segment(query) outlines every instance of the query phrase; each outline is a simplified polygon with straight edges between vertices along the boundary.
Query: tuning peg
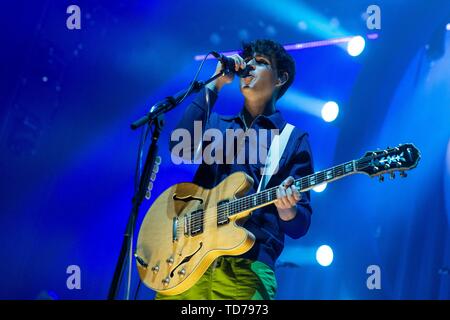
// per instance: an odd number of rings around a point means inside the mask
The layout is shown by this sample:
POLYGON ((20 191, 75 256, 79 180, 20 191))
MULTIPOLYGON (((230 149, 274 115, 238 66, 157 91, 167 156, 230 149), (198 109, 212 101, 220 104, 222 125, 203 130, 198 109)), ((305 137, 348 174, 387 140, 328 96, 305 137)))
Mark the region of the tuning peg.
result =
POLYGON ((151 180, 148 185, 148 190, 151 191, 153 187, 153 183, 151 180))
POLYGON ((390 177, 390 179, 395 179, 395 172, 391 172, 390 177))
POLYGON ((384 177, 385 176, 381 175, 379 177, 379 182, 383 182, 384 181, 384 177))
POLYGON ((148 189, 145 194, 145 197, 148 201, 151 197, 151 193, 148 189))
POLYGON ((159 156, 158 155, 155 159, 155 163, 158 165, 161 164, 162 158, 159 156))
POLYGON ((407 177, 407 173, 403 171, 402 172, 401 170, 400 175, 402 178, 406 178, 407 177))

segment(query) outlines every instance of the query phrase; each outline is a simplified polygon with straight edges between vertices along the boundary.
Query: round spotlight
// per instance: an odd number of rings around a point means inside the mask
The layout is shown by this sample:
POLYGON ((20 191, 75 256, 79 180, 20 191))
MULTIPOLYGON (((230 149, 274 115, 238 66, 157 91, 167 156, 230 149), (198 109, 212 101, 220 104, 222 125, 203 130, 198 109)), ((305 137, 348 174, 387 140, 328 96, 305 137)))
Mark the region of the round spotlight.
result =
POLYGON ((314 191, 318 193, 321 193, 322 192, 326 189, 327 185, 327 183, 323 183, 319 185, 317 185, 317 186, 313 188, 313 192, 314 191))
POLYGON ((339 111, 339 107, 337 103, 333 101, 330 101, 325 103, 321 111, 321 113, 323 120, 327 122, 331 122, 335 120, 337 118, 339 111))
POLYGON ((330 246, 326 245, 323 245, 319 247, 316 252, 316 259, 317 261, 320 265, 325 267, 330 265, 332 263, 333 259, 333 252, 330 246))
POLYGON ((450 31, 450 23, 447 23, 446 26, 446 30, 449 31, 450 31))
POLYGON ((348 54, 352 56, 356 56, 360 55, 363 51, 365 46, 365 41, 363 37, 359 36, 355 36, 348 42, 347 46, 347 50, 348 54))

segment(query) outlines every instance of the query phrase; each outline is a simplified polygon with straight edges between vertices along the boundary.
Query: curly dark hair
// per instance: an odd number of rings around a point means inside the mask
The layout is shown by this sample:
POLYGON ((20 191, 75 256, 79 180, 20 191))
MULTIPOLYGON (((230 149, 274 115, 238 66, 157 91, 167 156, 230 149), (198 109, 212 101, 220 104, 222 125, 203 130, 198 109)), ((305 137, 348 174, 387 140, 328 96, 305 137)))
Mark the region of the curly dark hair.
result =
POLYGON ((239 53, 244 59, 252 57, 256 53, 261 54, 270 58, 272 63, 276 66, 278 72, 278 76, 282 76, 284 72, 287 72, 289 76, 287 81, 280 89, 278 93, 277 100, 282 97, 287 90, 293 82, 295 77, 295 62, 291 55, 287 53, 283 46, 271 40, 265 39, 260 39, 247 43, 243 43, 242 46, 243 50, 239 53))

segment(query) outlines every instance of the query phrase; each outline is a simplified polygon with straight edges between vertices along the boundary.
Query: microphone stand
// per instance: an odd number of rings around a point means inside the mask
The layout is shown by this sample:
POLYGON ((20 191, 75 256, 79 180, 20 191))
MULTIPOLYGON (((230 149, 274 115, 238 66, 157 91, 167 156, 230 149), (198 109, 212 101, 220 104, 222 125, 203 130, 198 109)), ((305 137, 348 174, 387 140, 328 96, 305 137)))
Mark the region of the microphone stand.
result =
MULTIPOLYGON (((147 124, 154 127, 151 144, 148 150, 143 171, 139 181, 138 187, 132 199, 132 207, 126 228, 119 256, 111 285, 109 289, 108 300, 114 300, 117 295, 119 287, 119 283, 124 270, 125 260, 132 247, 133 237, 140 205, 142 204, 150 178, 152 170, 154 166, 158 148, 157 143, 164 124, 163 121, 164 114, 178 106, 184 99, 193 93, 198 92, 209 83, 222 76, 232 72, 229 68, 224 68, 221 72, 204 82, 200 81, 194 81, 187 89, 180 91, 173 96, 169 96, 153 105, 149 112, 145 115, 131 124, 131 129, 135 130, 140 127, 147 124)), ((127 293, 129 292, 130 288, 127 288, 127 293)))

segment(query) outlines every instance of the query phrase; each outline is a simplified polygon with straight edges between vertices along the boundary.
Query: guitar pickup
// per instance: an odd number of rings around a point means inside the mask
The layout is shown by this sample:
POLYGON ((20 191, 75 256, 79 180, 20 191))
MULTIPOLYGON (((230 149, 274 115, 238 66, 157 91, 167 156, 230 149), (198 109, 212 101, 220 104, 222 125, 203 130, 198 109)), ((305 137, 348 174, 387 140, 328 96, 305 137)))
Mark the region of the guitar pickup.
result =
POLYGON ((222 200, 224 201, 220 201, 217 206, 217 225, 223 225, 229 223, 229 217, 228 219, 229 213, 229 207, 227 203, 230 201, 228 200, 222 200))
POLYGON ((190 214, 189 223, 189 235, 193 236, 195 235, 203 232, 204 215, 204 211, 200 209, 195 211, 190 214))

